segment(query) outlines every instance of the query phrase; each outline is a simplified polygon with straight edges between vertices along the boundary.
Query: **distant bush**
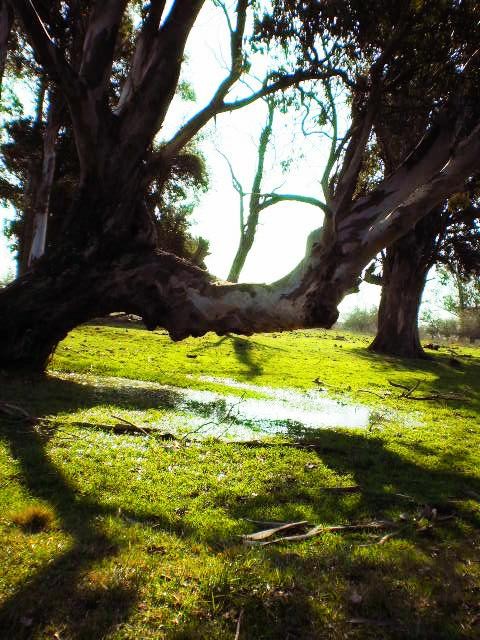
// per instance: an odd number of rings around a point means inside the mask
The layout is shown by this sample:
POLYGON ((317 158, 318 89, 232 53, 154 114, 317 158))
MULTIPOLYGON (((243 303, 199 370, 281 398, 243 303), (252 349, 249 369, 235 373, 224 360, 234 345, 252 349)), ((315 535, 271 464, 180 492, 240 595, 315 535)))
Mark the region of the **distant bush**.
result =
POLYGON ((456 318, 440 318, 436 316, 431 312, 427 311, 422 316, 421 330, 427 334, 432 340, 440 337, 449 338, 453 336, 458 336, 460 332, 458 322, 456 318))
POLYGON ((378 308, 374 307, 367 309, 357 307, 350 312, 350 313, 345 319, 342 324, 342 327, 347 330, 365 333, 376 333, 377 329, 377 324, 378 308))
POLYGON ((480 307, 475 307, 477 308, 465 309, 460 313, 459 324, 460 328, 459 333, 461 337, 467 338, 472 341, 480 338, 480 307))
POLYGON ((11 271, 6 274, 2 276, 0 276, 0 289, 1 289, 8 285, 8 284, 14 280, 14 275, 11 271))

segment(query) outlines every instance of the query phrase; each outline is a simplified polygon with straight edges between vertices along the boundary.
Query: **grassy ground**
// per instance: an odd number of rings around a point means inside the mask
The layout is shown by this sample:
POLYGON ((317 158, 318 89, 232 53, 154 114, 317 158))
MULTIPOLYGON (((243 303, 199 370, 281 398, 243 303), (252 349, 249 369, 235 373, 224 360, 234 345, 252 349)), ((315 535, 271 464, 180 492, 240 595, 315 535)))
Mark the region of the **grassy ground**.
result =
POLYGON ((60 345, 46 379, 0 377, 0 400, 18 405, 39 419, 34 422, 0 414, 0 637, 56 639, 230 639, 279 639, 435 639, 480 638, 480 349, 457 347, 455 359, 445 349, 428 361, 405 361, 376 357, 365 350, 369 338, 311 331, 240 338, 211 336, 174 345, 163 332, 148 333, 137 328, 86 326, 75 331, 60 345), (198 380, 201 374, 305 391, 320 384, 339 399, 370 404, 375 409, 369 428, 325 430, 313 433, 301 448, 280 440, 253 446, 210 441, 192 443, 110 432, 118 416, 144 426, 176 415, 175 402, 152 382, 223 391, 222 384, 198 380), (305 541, 257 547, 243 545, 240 535, 257 530, 247 519, 282 521, 307 520, 314 524, 336 525, 388 519, 404 524, 380 544, 384 531, 327 532, 305 541), (402 389, 390 386, 389 380, 408 386, 422 382, 415 395, 461 393, 463 400, 416 401, 397 397, 402 389), (357 490, 343 493, 337 488, 353 486, 357 490), (140 382, 115 381, 119 376, 140 382))

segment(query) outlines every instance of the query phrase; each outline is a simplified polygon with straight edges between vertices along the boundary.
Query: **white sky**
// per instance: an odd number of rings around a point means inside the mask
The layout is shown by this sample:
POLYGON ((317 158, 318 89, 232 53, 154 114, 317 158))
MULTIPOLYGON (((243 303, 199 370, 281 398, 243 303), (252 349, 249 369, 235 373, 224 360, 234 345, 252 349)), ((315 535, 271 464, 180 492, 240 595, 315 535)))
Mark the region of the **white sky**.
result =
MULTIPOLYGON (((256 141, 266 118, 266 106, 260 101, 248 108, 229 114, 222 114, 206 128, 201 146, 206 156, 210 177, 210 189, 203 197, 193 216, 192 233, 209 239, 211 253, 206 262, 210 271, 219 277, 226 278, 237 246, 239 234, 238 196, 232 186, 228 166, 217 150, 221 150, 230 160, 245 190, 249 190, 256 161, 256 141)), ((241 276, 243 282, 271 282, 288 273, 303 257, 308 233, 322 224, 322 215, 319 209, 310 205, 289 202, 273 206, 262 212, 256 239, 241 276)), ((194 87, 198 103, 183 104, 177 101, 161 133, 167 137, 175 130, 180 121, 208 102, 220 82, 226 76, 225 63, 218 52, 228 52, 228 36, 223 13, 208 3, 201 13, 187 45, 187 64, 185 77, 194 87)), ((295 140, 290 117, 276 116, 274 135, 275 144, 267 158, 264 188, 269 191, 284 183, 278 191, 321 197, 319 182, 325 158, 327 140, 316 136, 309 137, 304 144, 298 135, 295 140), (293 156, 295 160, 288 174, 282 175, 278 170, 279 162, 293 156)), ((359 294, 347 296, 340 308, 344 313, 355 306, 369 307, 378 303, 380 288, 373 285, 363 284, 359 294)), ((5 238, 0 235, 0 277, 14 268, 13 258, 7 247, 5 238)), ((435 311, 440 308, 439 295, 435 287, 429 286, 424 298, 435 311)), ((8 211, 0 210, 0 222, 8 217, 8 211)))

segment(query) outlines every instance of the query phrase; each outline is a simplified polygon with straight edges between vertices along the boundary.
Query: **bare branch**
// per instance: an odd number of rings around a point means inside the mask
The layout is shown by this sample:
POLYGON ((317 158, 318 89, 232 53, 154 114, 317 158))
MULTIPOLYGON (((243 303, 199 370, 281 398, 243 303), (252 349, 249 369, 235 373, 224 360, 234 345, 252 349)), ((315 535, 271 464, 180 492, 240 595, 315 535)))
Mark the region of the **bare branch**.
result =
POLYGON ((280 202, 292 201, 311 205, 319 208, 326 214, 331 213, 327 205, 327 204, 316 198, 297 194, 284 194, 273 193, 269 194, 262 194, 263 200, 260 206, 261 211, 280 202))
POLYGON ((240 232, 241 238, 245 232, 244 211, 244 201, 245 193, 241 184, 241 183, 234 173, 232 165, 228 157, 221 151, 217 149, 217 152, 226 160, 231 176, 232 184, 234 188, 237 192, 239 196, 239 212, 240 232))

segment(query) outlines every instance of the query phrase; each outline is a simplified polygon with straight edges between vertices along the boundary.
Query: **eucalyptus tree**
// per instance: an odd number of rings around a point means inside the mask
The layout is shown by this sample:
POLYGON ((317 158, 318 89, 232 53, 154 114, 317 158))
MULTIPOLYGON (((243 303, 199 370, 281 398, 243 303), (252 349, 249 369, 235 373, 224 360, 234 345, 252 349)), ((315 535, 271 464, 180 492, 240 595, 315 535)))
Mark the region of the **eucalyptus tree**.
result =
MULTIPOLYGON (((418 143, 427 127, 432 125, 432 116, 441 104, 446 104, 458 80, 460 63, 459 51, 465 55, 464 64, 478 56, 478 6, 473 3, 415 3, 416 20, 410 19, 405 2, 382 8, 381 3, 331 2, 323 8, 325 19, 331 21, 334 34, 342 40, 353 65, 359 56, 358 47, 374 59, 379 40, 390 32, 400 31, 404 50, 410 49, 410 55, 393 55, 391 79, 379 96, 371 130, 370 157, 366 156, 357 186, 357 196, 367 193, 395 173, 418 143), (425 30, 434 26, 435 42, 425 30), (351 33, 357 34, 352 40, 351 33)), ((366 271, 363 278, 382 286, 377 335, 370 347, 371 351, 418 358, 424 355, 418 332, 418 313, 428 271, 435 262, 447 227, 454 224, 456 219, 445 202, 436 206, 408 232, 386 247, 381 254, 381 275, 376 274, 377 260, 366 271)), ((283 19, 295 17, 308 26, 304 34, 296 36, 287 31, 288 37, 295 41, 297 58, 304 64, 315 64, 314 48, 318 25, 309 13, 309 7, 285 0, 278 12, 283 19)), ((285 23, 279 27, 275 21, 266 27, 286 43, 282 30, 289 28, 285 23)), ((471 82, 478 83, 477 63, 473 61, 471 82)), ((363 88, 357 83, 352 96, 363 88)), ((479 107, 472 102, 470 108, 474 110, 479 107)))
MULTIPOLYGON (((319 88, 315 85, 308 90, 301 87, 286 99, 268 95, 264 100, 267 108, 267 116, 257 141, 255 167, 250 189, 245 188, 227 156, 221 152, 228 164, 233 186, 239 197, 239 241, 227 279, 231 282, 237 282, 248 255, 253 246, 261 214, 265 210, 277 204, 286 202, 307 204, 315 207, 323 214, 328 211, 326 199, 331 171, 340 153, 342 142, 339 136, 337 109, 330 80, 325 80, 319 88), (315 123, 328 130, 315 131, 329 137, 328 154, 320 184, 323 189, 323 198, 306 194, 281 192, 276 188, 272 190, 265 189, 265 168, 266 158, 271 148, 275 114, 279 112, 286 116, 294 110, 301 111, 302 129, 304 136, 312 134, 305 129, 306 120, 312 119, 313 110, 315 123)), ((291 155, 285 162, 286 170, 291 170, 291 155)), ((319 183, 313 183, 312 192, 317 187, 319 183)), ((289 147, 289 154, 294 153, 293 148, 289 147)), ((272 177, 267 176, 270 183, 272 177)))
MULTIPOLYGON (((475 171, 480 155, 480 119, 472 107, 479 98, 475 74, 478 33, 472 34, 457 54, 457 74, 442 104, 432 104, 432 114, 415 149, 391 175, 369 193, 356 195, 356 188, 379 103, 408 62, 409 73, 417 73, 409 34, 414 28, 435 46, 435 38, 424 14, 409 2, 337 3, 294 3, 294 20, 281 18, 282 3, 276 3, 270 23, 277 35, 303 33, 309 63, 291 71, 279 70, 254 94, 230 101, 227 94, 243 71, 242 44, 245 32, 247 1, 238 0, 235 26, 231 25, 231 69, 208 103, 155 150, 152 144, 169 111, 178 82, 186 41, 201 8, 201 0, 176 0, 166 9, 162 0, 141 4, 142 18, 136 29, 126 80, 122 83, 118 99, 111 100, 112 65, 124 15, 133 5, 125 0, 107 0, 90 5, 70 1, 41 15, 35 0, 9 0, 48 78, 63 98, 71 120, 79 164, 79 175, 72 204, 62 220, 62 244, 36 262, 30 271, 0 292, 0 367, 43 368, 58 341, 75 325, 97 315, 121 309, 141 315, 147 327, 164 326, 175 340, 209 331, 246 333, 300 327, 331 326, 338 316, 337 306, 345 294, 356 287, 362 270, 383 247, 396 240, 451 194, 462 190, 465 179, 475 171), (309 238, 306 256, 294 271, 274 285, 226 284, 171 254, 156 251, 155 229, 142 195, 154 176, 168 175, 171 164, 184 147, 211 118, 303 80, 322 79, 337 76, 352 90, 352 130, 330 185, 330 197, 323 227, 309 238), (72 65, 68 51, 57 44, 67 16, 80 4, 85 26, 79 65, 72 65), (364 41, 360 20, 373 5, 376 14, 368 19, 376 24, 375 38, 364 41), (319 33, 333 42, 328 64, 315 45, 319 33)), ((446 3, 453 22, 464 4, 446 3)))

